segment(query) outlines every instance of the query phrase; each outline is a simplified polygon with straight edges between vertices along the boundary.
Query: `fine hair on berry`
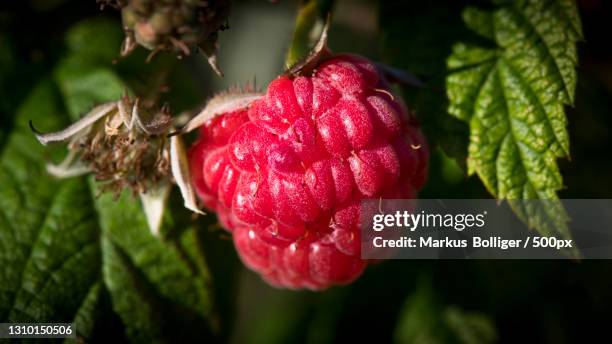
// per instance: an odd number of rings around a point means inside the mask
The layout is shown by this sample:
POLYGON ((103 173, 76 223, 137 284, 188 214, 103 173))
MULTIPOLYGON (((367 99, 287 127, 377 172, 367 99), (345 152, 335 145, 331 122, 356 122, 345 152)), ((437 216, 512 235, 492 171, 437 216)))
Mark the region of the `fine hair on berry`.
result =
POLYGON ((399 199, 414 198, 427 179, 428 148, 414 116, 394 93, 374 63, 362 57, 351 55, 336 55, 326 59, 307 75, 278 77, 269 84, 266 93, 243 108, 218 115, 201 126, 199 139, 191 148, 189 154, 192 179, 199 197, 206 207, 216 212, 223 227, 232 233, 234 244, 244 264, 257 272, 270 284, 282 288, 318 290, 354 281, 363 271, 368 263, 361 258, 360 203, 366 199, 399 199))

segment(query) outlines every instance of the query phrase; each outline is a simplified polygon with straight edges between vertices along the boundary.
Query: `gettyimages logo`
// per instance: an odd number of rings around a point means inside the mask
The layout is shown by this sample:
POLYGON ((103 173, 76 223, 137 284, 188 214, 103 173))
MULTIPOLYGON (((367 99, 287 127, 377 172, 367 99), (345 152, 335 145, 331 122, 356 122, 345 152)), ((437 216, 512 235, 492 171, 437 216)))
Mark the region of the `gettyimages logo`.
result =
POLYGON ((388 228, 404 228, 410 231, 414 231, 420 228, 440 228, 453 229, 457 231, 462 231, 466 229, 477 228, 482 228, 485 224, 485 218, 487 211, 475 214, 454 214, 426 213, 425 211, 415 214, 406 210, 402 211, 398 210, 393 214, 377 214, 373 215, 373 220, 372 229, 378 232, 388 228))

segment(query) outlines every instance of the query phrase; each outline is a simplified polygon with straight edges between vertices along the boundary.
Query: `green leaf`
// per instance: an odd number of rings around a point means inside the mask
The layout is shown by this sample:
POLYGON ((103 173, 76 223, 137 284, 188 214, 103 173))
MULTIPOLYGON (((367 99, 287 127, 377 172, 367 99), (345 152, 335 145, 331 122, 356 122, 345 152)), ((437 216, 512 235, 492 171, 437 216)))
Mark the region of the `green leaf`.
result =
MULTIPOLYGON (((68 321, 73 319, 76 310, 80 308, 82 302, 85 298, 92 283, 97 280, 99 272, 99 247, 97 241, 99 235, 91 205, 91 199, 87 193, 87 185, 76 179, 62 184, 51 199, 44 218, 28 245, 25 263, 19 272, 20 278, 15 280, 20 284, 14 295, 6 319, 12 322, 42 322, 60 320, 68 321)), ((21 233, 12 233, 17 239, 21 233)))
POLYGON ((107 102, 119 100, 123 93, 125 88, 124 84, 112 70, 105 66, 84 66, 79 64, 78 55, 74 58, 70 58, 61 62, 56 69, 54 74, 66 103, 66 107, 72 120, 77 120, 84 114, 97 105, 107 102))
POLYGON ((483 314, 475 312, 467 312, 455 306, 447 306, 443 313, 443 320, 446 325, 458 340, 459 343, 470 344, 480 344, 497 342, 497 334, 493 324, 490 318, 483 314))
POLYGON ((442 304, 436 297, 430 279, 422 277, 417 286, 417 290, 407 299, 399 316, 394 338, 395 343, 428 344, 446 343, 467 344, 479 344, 496 343, 497 335, 493 322, 485 314, 474 312, 467 312, 454 305, 447 306, 442 304))
POLYGON ((576 83, 575 67, 577 62, 576 43, 581 37, 580 25, 575 7, 569 1, 553 0, 527 0, 508 2, 489 11, 471 7, 462 12, 466 26, 489 41, 489 45, 458 42, 447 62, 452 73, 446 78, 447 94, 450 101, 448 112, 469 124, 470 132, 467 163, 469 174, 477 173, 489 191, 499 199, 508 199, 512 208, 529 226, 546 235, 558 234, 565 238, 570 238, 566 214, 556 194, 564 185, 555 159, 569 156, 569 142, 564 106, 573 102, 576 83), (547 200, 541 203, 520 200, 547 200))
POLYGON ((108 195, 99 196, 94 182, 83 178, 56 180, 45 171, 45 163, 50 160, 58 162, 65 153, 64 147, 46 148, 38 143, 28 127, 28 121, 32 120, 40 130, 50 131, 60 129, 99 103, 117 100, 125 86, 108 61, 91 59, 92 50, 73 48, 73 52, 62 59, 52 75, 54 80, 45 80, 36 87, 21 107, 0 159, 0 291, 0 321, 45 322, 75 322, 79 338, 86 341, 97 332, 104 331, 108 323, 119 322, 130 342, 164 342, 179 338, 186 341, 210 339, 212 333, 209 323, 212 311, 208 269, 199 249, 194 227, 186 227, 187 222, 166 218, 162 232, 168 234, 169 238, 157 238, 150 233, 139 200, 126 193, 117 200, 108 195))
POLYGON ((161 241, 150 233, 139 203, 127 191, 116 201, 111 195, 105 194, 95 199, 104 236, 102 248, 104 248, 103 258, 104 280, 113 298, 113 307, 124 321, 128 336, 135 342, 149 341, 158 336, 168 339, 188 333, 193 337, 204 337, 208 335, 205 318, 210 314, 211 306, 204 278, 191 260, 181 255, 177 249, 161 241), (134 309, 134 305, 140 305, 138 309, 134 309), (194 325, 198 332, 194 332, 194 325))
POLYGON ((97 279, 99 268, 99 255, 96 243, 98 231, 86 184, 81 180, 59 183, 47 175, 41 162, 43 149, 27 129, 24 119, 30 116, 52 128, 62 124, 61 105, 52 83, 45 80, 29 97, 19 111, 17 128, 12 134, 0 160, 0 264, 0 316, 3 321, 45 322, 71 321, 93 282, 97 279))
POLYGON ((114 60, 118 58, 123 34, 120 22, 106 18, 95 18, 81 21, 75 25, 66 33, 65 38, 66 46, 70 54, 77 56, 82 60, 92 63, 105 64, 109 64, 114 60))
POLYGON ((83 301, 75 316, 73 321, 75 325, 77 338, 91 338, 96 324, 96 315, 101 297, 102 287, 100 282, 96 282, 90 289, 83 301))

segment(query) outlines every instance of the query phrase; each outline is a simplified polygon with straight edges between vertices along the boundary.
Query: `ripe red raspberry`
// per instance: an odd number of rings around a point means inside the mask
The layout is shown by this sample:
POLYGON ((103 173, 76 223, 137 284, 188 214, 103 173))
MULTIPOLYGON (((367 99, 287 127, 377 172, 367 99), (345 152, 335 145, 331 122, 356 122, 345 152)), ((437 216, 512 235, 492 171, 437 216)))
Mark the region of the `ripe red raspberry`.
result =
POLYGON ((206 207, 216 211, 223 226, 233 234, 234 243, 244 263, 273 285, 296 289, 323 289, 335 284, 344 284, 352 281, 360 275, 366 264, 360 257, 359 205, 363 198, 414 198, 426 179, 428 152, 425 141, 414 119, 399 100, 394 98, 389 87, 375 66, 364 58, 346 55, 340 55, 324 61, 311 76, 279 77, 270 84, 266 94, 253 102, 245 109, 220 115, 207 122, 201 129, 201 139, 190 149, 190 163, 195 187, 206 207))

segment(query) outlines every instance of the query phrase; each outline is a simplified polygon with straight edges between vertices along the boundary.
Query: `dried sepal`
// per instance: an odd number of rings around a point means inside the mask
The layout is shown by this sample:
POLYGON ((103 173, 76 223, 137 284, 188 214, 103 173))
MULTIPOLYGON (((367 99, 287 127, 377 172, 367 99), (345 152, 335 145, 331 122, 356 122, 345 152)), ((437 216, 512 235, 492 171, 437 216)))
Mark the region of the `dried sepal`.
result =
POLYGON ((172 125, 172 117, 169 112, 169 108, 165 105, 158 111, 150 112, 152 111, 142 111, 139 106, 135 106, 135 109, 132 114, 132 126, 137 125, 140 130, 147 134, 152 136, 157 135, 161 135, 168 132, 172 125))
POLYGON ((195 191, 191 182, 189 163, 186 150, 180 136, 176 135, 170 138, 170 152, 172 173, 175 182, 179 188, 184 201, 184 206, 191 211, 201 214, 206 214, 198 208, 196 198, 195 191))
POLYGON ((203 109, 184 126, 180 131, 180 133, 187 133, 195 129, 200 127, 209 120, 220 114, 237 111, 247 108, 252 102, 262 97, 263 93, 253 92, 229 92, 225 93, 222 93, 212 98, 203 109))
POLYGON ((67 155, 65 159, 61 163, 57 165, 53 164, 47 164, 46 167, 48 173, 58 178, 69 178, 81 176, 91 172, 90 168, 77 159, 77 154, 74 150, 70 150, 67 155))
POLYGON ((307 57, 284 72, 284 75, 294 77, 304 75, 310 75, 320 63, 331 55, 327 42, 328 40, 328 35, 331 18, 328 16, 318 41, 312 49, 307 57))
POLYGON ((114 8, 121 8, 121 6, 125 6, 127 0, 96 0, 96 3, 98 3, 100 7, 101 11, 102 10, 107 6, 114 8))
POLYGON ((61 131, 45 134, 40 132, 34 128, 32 121, 29 122, 29 126, 34 133, 37 139, 41 144, 46 145, 49 143, 60 142, 64 142, 68 141, 87 130, 96 122, 108 114, 116 108, 116 102, 108 103, 96 107, 84 117, 61 131))
POLYGON ((197 205, 189 174, 189 168, 185 150, 178 137, 169 138, 169 134, 174 128, 168 107, 154 108, 145 106, 135 99, 124 96, 121 100, 97 106, 82 119, 60 131, 47 134, 40 133, 30 125, 38 140, 43 144, 58 142, 68 142, 68 156, 59 164, 48 164, 47 169, 50 174, 60 178, 74 177, 88 173, 92 173, 103 191, 113 192, 117 198, 127 188, 131 189, 134 196, 139 195, 150 227, 153 233, 158 233, 169 187, 174 177, 185 200, 185 206, 192 211, 202 214, 197 205))
POLYGON ((127 56, 132 53, 137 46, 137 44, 134 37, 132 33, 126 31, 124 40, 123 41, 120 48, 120 55, 124 57, 127 56))
POLYGON ((219 65, 218 62, 217 54, 215 52, 214 54, 208 55, 206 55, 207 59, 207 61, 213 70, 219 77, 223 77, 225 75, 224 74, 219 65))
POLYGON ((219 45, 217 41, 218 34, 214 33, 211 38, 199 44, 199 52, 206 57, 209 64, 213 70, 219 77, 223 77, 223 73, 218 64, 218 55, 219 45))
POLYGON ((126 128, 131 129, 132 127, 132 114, 134 113, 134 109, 135 103, 134 105, 128 95, 124 95, 121 100, 117 102, 117 109, 119 114, 118 119, 120 119, 126 128))
POLYGON ((159 234, 168 196, 170 191, 170 183, 162 183, 151 188, 147 192, 139 194, 144 213, 150 230, 153 235, 158 236, 159 234))

